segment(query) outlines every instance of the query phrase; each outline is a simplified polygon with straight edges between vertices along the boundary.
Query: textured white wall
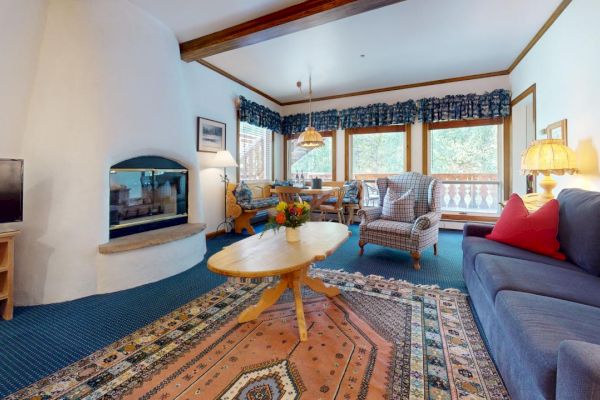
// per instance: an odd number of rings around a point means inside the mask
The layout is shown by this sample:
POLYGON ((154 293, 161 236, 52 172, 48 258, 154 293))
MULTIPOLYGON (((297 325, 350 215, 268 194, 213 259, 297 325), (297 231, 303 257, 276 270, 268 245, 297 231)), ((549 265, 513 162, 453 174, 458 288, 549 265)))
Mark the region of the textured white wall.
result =
POLYGON ((23 232, 17 241, 16 300, 18 304, 30 304, 56 302, 137 285, 177 273, 194 265, 201 260, 205 251, 204 235, 157 248, 137 251, 133 259, 130 254, 99 255, 98 245, 108 240, 109 167, 118 161, 143 154, 155 154, 178 160, 190 169, 190 222, 200 221, 200 209, 198 159, 195 149, 194 126, 187 103, 179 58, 178 44, 172 33, 156 20, 128 2, 119 0, 51 0, 49 5, 22 151, 25 160, 25 221, 22 225, 23 232))
MULTIPOLYGON (((274 103, 196 62, 186 63, 181 61, 187 87, 192 120, 199 116, 226 123, 227 136, 226 147, 235 159, 237 152, 237 114, 235 102, 240 95, 266 106, 279 113, 282 109, 274 103)), ((200 167, 201 193, 201 201, 205 209, 204 219, 208 226, 207 232, 214 232, 219 224, 224 218, 224 184, 219 180, 223 170, 208 167, 215 154, 209 153, 198 153, 200 167)), ((283 150, 282 136, 276 133, 276 151, 279 156, 275 158, 275 171, 283 171, 281 154, 283 150)), ((236 168, 231 168, 226 172, 232 181, 236 181, 236 168)))
POLYGON ((542 129, 549 124, 565 118, 568 120, 568 145, 576 151, 580 170, 580 175, 556 177, 558 184, 555 194, 562 188, 577 187, 600 191, 599 151, 600 147, 600 128, 598 128, 598 118, 600 83, 600 25, 597 20, 600 13, 600 0, 577 0, 572 2, 511 74, 510 79, 514 94, 520 93, 532 84, 536 82, 537 122, 537 130, 542 129))
POLYGON ((28 106, 36 71, 38 56, 45 24, 47 1, 43 0, 1 0, 0 5, 0 138, 0 158, 15 158, 22 157, 22 140, 27 118, 28 106))

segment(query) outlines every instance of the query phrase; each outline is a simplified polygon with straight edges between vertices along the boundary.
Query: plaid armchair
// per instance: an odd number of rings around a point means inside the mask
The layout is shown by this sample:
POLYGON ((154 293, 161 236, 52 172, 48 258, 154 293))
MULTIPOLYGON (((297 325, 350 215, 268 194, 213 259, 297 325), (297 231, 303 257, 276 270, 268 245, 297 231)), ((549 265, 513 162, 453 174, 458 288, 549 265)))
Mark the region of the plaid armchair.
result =
POLYGON ((399 175, 377 179, 377 185, 379 193, 379 207, 365 208, 358 211, 358 215, 361 219, 359 230, 360 235, 359 239, 360 255, 364 254, 364 247, 367 243, 371 243, 403 250, 409 251, 413 259, 413 265, 416 270, 420 269, 419 261, 421 252, 426 248, 433 245, 435 255, 437 255, 437 245, 439 229, 439 224, 441 217, 441 205, 442 187, 441 183, 432 177, 413 172, 409 172, 399 175), (399 193, 403 193, 412 188, 415 195, 415 221, 411 223, 380 219, 383 202, 388 187, 399 193))

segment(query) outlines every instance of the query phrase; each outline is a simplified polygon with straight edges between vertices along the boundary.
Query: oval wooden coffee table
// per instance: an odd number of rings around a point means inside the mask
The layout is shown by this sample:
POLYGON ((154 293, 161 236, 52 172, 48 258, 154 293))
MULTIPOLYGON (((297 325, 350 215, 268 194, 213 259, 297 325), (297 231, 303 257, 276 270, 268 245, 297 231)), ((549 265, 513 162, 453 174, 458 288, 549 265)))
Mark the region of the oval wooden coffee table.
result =
POLYGON ((319 279, 308 276, 309 267, 314 262, 323 260, 337 249, 343 243, 347 240, 351 233, 346 225, 332 222, 308 222, 300 228, 301 241, 294 243, 288 243, 285 238, 285 233, 282 229, 279 233, 267 232, 262 236, 256 235, 246 238, 227 247, 210 257, 208 261, 208 269, 213 272, 230 277, 255 278, 277 276, 281 278, 277 285, 264 290, 258 303, 245 309, 238 318, 238 323, 244 323, 255 319, 266 309, 277 302, 280 297, 287 288, 292 289, 294 297, 300 340, 307 341, 307 335, 306 324, 304 316, 301 292, 302 285, 306 285, 314 291, 332 297, 339 294, 339 289, 328 286, 319 279))

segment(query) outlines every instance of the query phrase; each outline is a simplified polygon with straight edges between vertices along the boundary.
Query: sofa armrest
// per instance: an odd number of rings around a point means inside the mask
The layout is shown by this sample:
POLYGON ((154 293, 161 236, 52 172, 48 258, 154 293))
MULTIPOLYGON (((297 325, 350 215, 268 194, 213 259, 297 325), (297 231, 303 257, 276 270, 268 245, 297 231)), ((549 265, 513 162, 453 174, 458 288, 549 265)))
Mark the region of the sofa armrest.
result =
POLYGON ((557 373, 556 400, 573 400, 596 399, 600 398, 600 345, 580 341, 570 340, 561 341, 559 348, 557 373))
POLYGON ((491 233, 493 229, 493 225, 483 224, 469 223, 465 223, 463 229, 463 236, 468 236, 485 237, 486 235, 491 233))
POLYGON ((421 231, 425 230, 434 226, 438 225, 441 219, 441 212, 429 212, 418 217, 415 221, 412 230, 412 234, 417 234, 421 231))
POLYGON ((358 211, 357 214, 361 219, 361 225, 365 225, 380 218, 381 214, 381 207, 370 207, 366 208, 363 208, 358 211))

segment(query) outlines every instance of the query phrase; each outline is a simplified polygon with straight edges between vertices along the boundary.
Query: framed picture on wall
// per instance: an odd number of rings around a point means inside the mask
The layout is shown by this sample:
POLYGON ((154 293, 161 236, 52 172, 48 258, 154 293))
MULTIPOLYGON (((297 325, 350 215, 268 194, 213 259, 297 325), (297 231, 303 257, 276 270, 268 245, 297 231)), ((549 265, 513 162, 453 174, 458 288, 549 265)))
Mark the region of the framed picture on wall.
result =
POLYGON ((567 118, 562 120, 558 121, 548 125, 545 129, 541 130, 538 135, 539 137, 536 139, 559 139, 563 141, 565 145, 568 145, 567 138, 568 140, 567 129, 567 118))
POLYGON ((225 149, 226 131, 226 124, 224 123, 205 118, 199 117, 197 119, 197 151, 202 152, 210 152, 214 153, 225 149))

